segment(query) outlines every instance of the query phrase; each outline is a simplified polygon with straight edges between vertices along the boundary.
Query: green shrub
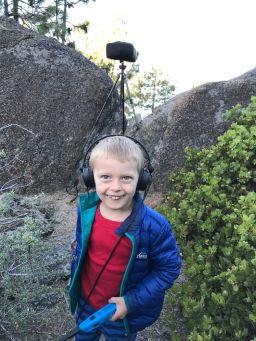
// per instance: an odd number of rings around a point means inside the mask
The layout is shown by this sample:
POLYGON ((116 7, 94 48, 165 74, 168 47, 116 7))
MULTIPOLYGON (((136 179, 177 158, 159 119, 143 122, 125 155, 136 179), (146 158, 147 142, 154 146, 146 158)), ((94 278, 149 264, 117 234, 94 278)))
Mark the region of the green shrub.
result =
MULTIPOLYGON (((0 338, 3 341, 8 334, 11 340, 12 335, 18 336, 17 340, 33 340, 32 333, 39 334, 45 327, 50 317, 52 307, 63 295, 58 287, 50 286, 56 276, 56 262, 52 265, 53 259, 52 251, 48 242, 43 238, 52 228, 51 224, 38 209, 39 201, 39 197, 19 197, 12 192, 6 192, 0 196, 0 268, 0 317, 1 321, 0 338)), ((39 336, 33 339, 42 340, 39 336)), ((57 255, 56 251, 53 256, 57 255)))
POLYGON ((225 117, 233 121, 229 130, 219 138, 216 145, 199 151, 195 149, 187 149, 183 168, 170 175, 170 189, 163 204, 159 209, 172 223, 179 244, 185 261, 187 281, 177 292, 189 332, 188 340, 204 341, 211 340, 252 340, 256 333, 256 192, 256 97, 253 97, 250 105, 246 108, 242 108, 238 105, 226 113, 225 117))

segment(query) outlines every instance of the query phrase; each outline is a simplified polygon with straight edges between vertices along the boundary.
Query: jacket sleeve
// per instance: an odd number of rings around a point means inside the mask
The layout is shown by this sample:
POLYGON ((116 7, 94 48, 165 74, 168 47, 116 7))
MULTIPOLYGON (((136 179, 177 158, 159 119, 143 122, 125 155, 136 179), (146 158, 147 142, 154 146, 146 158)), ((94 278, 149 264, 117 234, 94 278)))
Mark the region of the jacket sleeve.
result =
POLYGON ((78 206, 77 213, 76 232, 76 237, 75 244, 73 248, 71 266, 71 282, 73 277, 76 268, 78 264, 78 260, 81 252, 82 241, 81 234, 81 215, 80 206, 78 206))
POLYGON ((180 275, 181 260, 175 238, 173 232, 169 223, 164 219, 161 225, 161 228, 154 229, 153 225, 150 231, 150 262, 151 270, 145 278, 136 285, 136 287, 130 290, 125 294, 124 298, 129 312, 143 310, 158 304, 160 298, 163 298, 165 291, 172 286, 175 280, 180 275))

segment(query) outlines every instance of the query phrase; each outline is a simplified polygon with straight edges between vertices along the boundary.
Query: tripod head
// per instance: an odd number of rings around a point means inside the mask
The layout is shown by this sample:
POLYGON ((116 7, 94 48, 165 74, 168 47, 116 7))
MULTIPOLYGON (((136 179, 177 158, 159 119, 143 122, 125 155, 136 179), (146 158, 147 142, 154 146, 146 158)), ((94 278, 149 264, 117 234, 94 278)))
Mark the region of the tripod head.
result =
POLYGON ((123 63, 125 62, 120 60, 119 70, 120 68, 121 70, 121 72, 125 70, 126 69, 126 65, 123 63))

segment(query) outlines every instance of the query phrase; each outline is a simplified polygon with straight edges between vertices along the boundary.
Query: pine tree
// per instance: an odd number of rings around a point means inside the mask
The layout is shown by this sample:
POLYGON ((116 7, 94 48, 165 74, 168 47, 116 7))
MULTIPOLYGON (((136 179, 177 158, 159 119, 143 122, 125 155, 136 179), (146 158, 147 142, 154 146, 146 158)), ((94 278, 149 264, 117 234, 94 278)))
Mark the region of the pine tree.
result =
MULTIPOLYGON (((68 25, 68 10, 76 5, 76 4, 81 3, 87 4, 90 0, 79 0, 75 1, 59 0, 54 0, 46 5, 45 0, 0 0, 0 15, 13 18, 15 20, 36 31, 40 34, 52 36, 62 43, 69 45, 68 38, 75 26, 68 25)), ((89 23, 86 22, 76 27, 87 33, 89 23)))
POLYGON ((136 107, 142 108, 147 111, 153 112, 156 107, 163 104, 167 101, 172 97, 175 90, 175 86, 171 84, 169 80, 165 78, 162 71, 153 67, 149 72, 145 72, 143 76, 138 79, 132 86, 132 94, 134 99, 134 103, 136 107))

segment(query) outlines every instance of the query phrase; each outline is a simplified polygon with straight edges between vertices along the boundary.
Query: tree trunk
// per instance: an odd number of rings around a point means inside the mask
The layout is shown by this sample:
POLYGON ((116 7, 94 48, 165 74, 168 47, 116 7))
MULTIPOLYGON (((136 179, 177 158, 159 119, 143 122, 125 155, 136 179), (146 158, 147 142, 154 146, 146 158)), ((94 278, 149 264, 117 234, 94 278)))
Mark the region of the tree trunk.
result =
POLYGON ((151 112, 153 112, 155 107, 156 91, 156 82, 157 76, 155 71, 153 82, 153 88, 152 101, 151 112))
POLYGON ((59 41, 59 16, 58 18, 59 14, 59 1, 57 0, 55 0, 55 34, 58 41, 59 41))
POLYGON ((64 0, 63 7, 63 12, 62 23, 61 36, 62 44, 65 44, 66 40, 67 28, 66 29, 67 17, 67 0, 64 0))
POLYGON ((18 21, 19 15, 18 10, 18 6, 19 0, 13 0, 13 16, 15 21, 18 21))
POLYGON ((8 8, 9 4, 8 5, 8 0, 4 0, 4 16, 9 17, 9 12, 8 8))

